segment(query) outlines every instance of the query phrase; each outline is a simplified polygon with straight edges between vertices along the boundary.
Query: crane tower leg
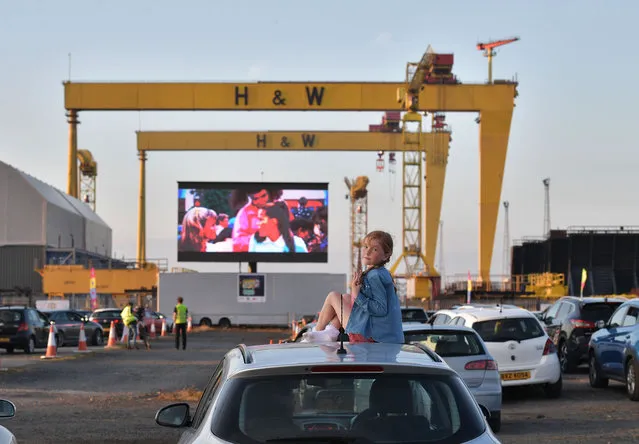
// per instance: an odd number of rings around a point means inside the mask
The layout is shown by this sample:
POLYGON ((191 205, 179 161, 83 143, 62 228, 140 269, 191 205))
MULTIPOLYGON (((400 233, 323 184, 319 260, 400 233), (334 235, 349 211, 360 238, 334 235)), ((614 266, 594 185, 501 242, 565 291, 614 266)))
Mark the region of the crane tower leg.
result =
POLYGON ((68 153, 68 169, 67 190, 67 194, 78 199, 78 177, 77 158, 78 154, 77 135, 77 125, 80 123, 78 119, 78 114, 76 110, 72 109, 67 112, 67 119, 69 126, 68 153))
MULTIPOLYGON (((427 264, 434 264, 435 260, 439 231, 444 188, 447 164, 449 152, 449 145, 437 143, 431 150, 427 151, 425 164, 426 172, 424 196, 426 209, 424 229, 424 244, 423 248, 427 264)), ((430 269, 434 272, 433 268, 430 269)))
POLYGON ((147 157, 146 151, 142 150, 139 150, 138 155, 140 162, 139 192, 138 215, 138 230, 137 261, 138 267, 143 268, 146 260, 146 216, 145 193, 146 193, 145 186, 145 169, 147 157))
POLYGON ((423 221, 422 192, 423 172, 422 165, 423 147, 421 147, 421 114, 414 112, 408 112, 403 116, 402 125, 403 141, 405 145, 414 147, 414 151, 407 151, 403 152, 402 173, 402 253, 391 266, 390 272, 395 275, 402 260, 405 266, 405 276, 407 280, 417 273, 425 272, 428 276, 433 265, 427 262, 422 249, 422 227, 423 221), (413 131, 408 128, 408 124, 416 124, 417 130, 413 131))
POLYGON ((490 272, 497 221, 500 205, 504 169, 506 158, 512 115, 512 111, 482 111, 480 118, 479 191, 479 278, 487 286, 490 282, 490 272))

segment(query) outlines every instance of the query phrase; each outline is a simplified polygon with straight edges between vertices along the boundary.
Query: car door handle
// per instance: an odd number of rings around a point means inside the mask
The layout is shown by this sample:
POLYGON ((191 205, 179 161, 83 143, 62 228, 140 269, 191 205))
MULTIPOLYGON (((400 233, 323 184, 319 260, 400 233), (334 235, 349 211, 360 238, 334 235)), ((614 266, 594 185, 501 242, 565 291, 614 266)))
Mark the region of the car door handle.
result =
POLYGON ((628 336, 627 334, 625 338, 628 339, 629 339, 631 335, 629 334, 628 336))

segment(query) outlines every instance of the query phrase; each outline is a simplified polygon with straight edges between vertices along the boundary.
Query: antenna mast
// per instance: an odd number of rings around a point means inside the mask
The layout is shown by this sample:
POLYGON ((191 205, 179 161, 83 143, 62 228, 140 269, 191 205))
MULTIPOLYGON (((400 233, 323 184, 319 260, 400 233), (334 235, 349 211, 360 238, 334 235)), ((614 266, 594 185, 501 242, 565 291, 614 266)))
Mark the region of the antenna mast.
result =
POLYGON ((550 211, 550 194, 549 192, 550 178, 546 178, 542 180, 545 190, 544 214, 544 228, 543 235, 544 237, 549 236, 551 228, 550 211))
POLYGON ((503 272, 504 276, 508 276, 511 274, 510 257, 511 248, 510 241, 509 218, 509 202, 504 200, 503 204, 505 211, 504 233, 503 248, 503 272))

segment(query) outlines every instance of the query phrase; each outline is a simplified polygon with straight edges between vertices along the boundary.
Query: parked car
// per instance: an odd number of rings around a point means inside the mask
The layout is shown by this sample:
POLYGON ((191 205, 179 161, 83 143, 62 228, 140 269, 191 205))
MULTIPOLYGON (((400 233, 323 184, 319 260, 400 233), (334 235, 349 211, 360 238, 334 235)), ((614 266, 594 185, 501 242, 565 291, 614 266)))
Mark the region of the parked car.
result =
POLYGON ((478 332, 490 353, 497 361, 503 387, 514 386, 535 385, 542 386, 548 398, 555 398, 561 396, 562 388, 562 375, 557 350, 553 342, 548 336, 539 320, 530 311, 520 308, 483 308, 459 310, 457 316, 450 321, 450 325, 466 326, 471 327, 478 332))
POLYGON ((433 326, 410 323, 403 323, 403 329, 406 343, 413 344, 419 344, 427 347, 436 353, 454 370, 460 375, 479 404, 487 409, 490 413, 489 423, 494 433, 500 432, 501 425, 502 387, 497 363, 487 349, 483 341, 477 332, 471 328, 458 326, 444 325, 433 326))
POLYGON ((88 344, 98 346, 102 345, 104 341, 104 331, 100 324, 93 321, 72 310, 57 310, 44 312, 50 320, 55 323, 56 335, 56 344, 59 348, 65 345, 77 345, 79 341, 81 326, 84 326, 86 340, 88 344))
POLYGON ((102 326, 105 338, 109 336, 111 322, 113 321, 118 339, 123 335, 124 326, 120 314, 123 309, 115 308, 96 309, 91 315, 89 319, 90 321, 95 322, 102 326))
POLYGON ((9 353, 13 353, 16 348, 22 349, 27 354, 34 353, 36 348, 45 348, 47 345, 50 326, 50 321, 43 313, 34 308, 23 306, 5 306, 0 308, 0 348, 4 348, 9 353))
POLYGON ((597 321, 597 326, 599 330, 592 334, 589 343, 589 379, 591 387, 600 388, 607 387, 610 378, 625 383, 627 395, 632 401, 639 401, 639 386, 637 382, 639 371, 639 299, 632 299, 619 306, 608 321, 597 321))
POLYGON ((426 323, 428 320, 428 316, 426 312, 423 308, 415 307, 405 307, 401 308, 402 322, 407 322, 426 323))
POLYGON ((175 403, 162 408, 155 414, 158 425, 185 429, 179 442, 186 443, 349 442, 370 442, 391 441, 395 443, 422 442, 435 443, 499 443, 482 414, 489 416, 488 411, 481 409, 459 375, 429 349, 413 345, 380 343, 344 344, 344 354, 339 354, 340 342, 319 344, 307 343, 291 343, 254 346, 239 345, 228 352, 214 370, 194 413, 188 403, 175 403))
MULTIPOLYGON (((16 412, 16 408, 14 404, 9 401, 4 399, 0 399, 0 419, 10 418, 14 417, 16 412)), ((13 444, 17 444, 17 440, 15 436, 8 429, 3 426, 0 426, 0 443, 13 444)))
POLYGON ((549 336, 557 347, 562 371, 567 373, 575 371, 580 364, 588 362, 589 343, 591 335, 596 329, 596 322, 601 321, 607 321, 618 307, 627 300, 622 298, 586 297, 582 298, 571 296, 567 296, 559 299, 543 313, 541 320, 549 336))

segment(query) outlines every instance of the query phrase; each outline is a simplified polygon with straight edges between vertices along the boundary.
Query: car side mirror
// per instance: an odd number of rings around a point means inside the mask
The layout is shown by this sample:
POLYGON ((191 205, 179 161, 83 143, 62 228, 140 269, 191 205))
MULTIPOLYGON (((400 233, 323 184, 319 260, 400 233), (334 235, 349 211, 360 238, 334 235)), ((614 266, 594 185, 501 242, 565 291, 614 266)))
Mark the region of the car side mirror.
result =
POLYGON ((0 399, 0 418, 9 418, 14 417, 16 412, 16 408, 14 404, 8 400, 0 399))
POLYGON ((188 425, 190 421, 190 406, 186 403, 176 403, 163 407, 156 413, 155 420, 158 425, 166 427, 180 428, 188 425))
POLYGON ((486 419, 486 420, 490 420, 491 416, 490 412, 485 406, 481 405, 480 404, 480 408, 482 412, 486 419))
POLYGON ((598 320, 599 321, 596 321, 595 326, 598 330, 599 329, 605 328, 606 324, 606 322, 602 320, 598 320))

